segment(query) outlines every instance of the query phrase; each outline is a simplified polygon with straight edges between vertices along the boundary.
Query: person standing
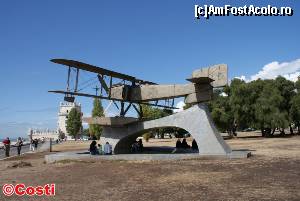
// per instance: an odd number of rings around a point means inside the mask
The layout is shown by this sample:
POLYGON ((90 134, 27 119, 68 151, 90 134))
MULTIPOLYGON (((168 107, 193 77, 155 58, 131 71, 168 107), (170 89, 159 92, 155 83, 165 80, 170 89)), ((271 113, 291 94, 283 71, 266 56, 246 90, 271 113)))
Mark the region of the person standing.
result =
POLYGON ((30 145, 29 148, 30 151, 34 151, 33 135, 33 130, 30 128, 28 132, 28 136, 30 144, 28 145, 30 145))
POLYGON ((18 137, 16 144, 17 148, 18 155, 20 155, 22 146, 23 146, 23 142, 21 138, 22 137, 18 137))
POLYGON ((34 147, 36 151, 38 147, 38 139, 34 139, 34 147))
POLYGON ((4 147, 5 151, 5 156, 8 157, 9 157, 10 150, 10 146, 11 142, 8 136, 5 140, 3 140, 4 147))
POLYGON ((30 142, 30 151, 35 151, 35 144, 33 139, 31 139, 30 142))

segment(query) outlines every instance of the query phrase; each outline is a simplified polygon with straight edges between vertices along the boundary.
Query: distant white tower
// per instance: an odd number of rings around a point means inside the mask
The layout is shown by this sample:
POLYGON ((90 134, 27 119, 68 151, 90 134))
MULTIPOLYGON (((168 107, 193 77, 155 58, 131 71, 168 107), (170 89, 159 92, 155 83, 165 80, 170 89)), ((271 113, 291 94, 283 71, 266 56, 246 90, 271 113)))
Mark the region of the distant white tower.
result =
POLYGON ((68 102, 61 102, 60 105, 58 116, 58 131, 60 131, 64 133, 66 135, 67 139, 70 139, 72 137, 68 135, 66 128, 66 122, 68 118, 69 112, 70 112, 72 108, 76 108, 77 111, 81 113, 81 105, 82 104, 73 102, 74 103, 68 102))

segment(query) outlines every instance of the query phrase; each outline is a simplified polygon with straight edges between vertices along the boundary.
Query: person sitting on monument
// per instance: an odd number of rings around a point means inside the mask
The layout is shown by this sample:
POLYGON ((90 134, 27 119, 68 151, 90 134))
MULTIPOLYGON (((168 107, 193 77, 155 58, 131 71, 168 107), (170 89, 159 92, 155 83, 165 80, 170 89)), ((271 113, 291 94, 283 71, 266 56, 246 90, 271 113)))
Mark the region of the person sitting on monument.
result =
POLYGON ((104 153, 105 155, 109 155, 112 154, 112 149, 110 144, 108 143, 110 142, 106 142, 106 143, 103 148, 104 153))
POLYGON ((143 146, 142 139, 139 139, 138 144, 138 150, 139 152, 143 152, 143 146))
POLYGON ((96 141, 92 141, 91 145, 90 143, 90 147, 89 150, 91 155, 98 155, 99 153, 99 152, 96 145, 97 144, 96 141))
POLYGON ((178 138, 176 142, 176 146, 175 149, 171 152, 173 153, 177 153, 181 152, 182 147, 182 143, 180 139, 178 138))
POLYGON ((98 144, 98 150, 100 155, 104 154, 103 153, 101 144, 98 144))
POLYGON ((186 139, 184 138, 182 141, 181 148, 186 149, 190 148, 190 147, 187 143, 186 139))
POLYGON ((135 141, 131 146, 131 152, 136 153, 134 152, 138 152, 139 148, 139 145, 137 141, 135 141))
POLYGON ((198 146, 196 141, 194 140, 196 139, 193 139, 192 144, 192 150, 197 151, 198 150, 198 146))
POLYGON ((180 139, 178 138, 176 142, 176 149, 178 149, 182 148, 182 144, 180 139))

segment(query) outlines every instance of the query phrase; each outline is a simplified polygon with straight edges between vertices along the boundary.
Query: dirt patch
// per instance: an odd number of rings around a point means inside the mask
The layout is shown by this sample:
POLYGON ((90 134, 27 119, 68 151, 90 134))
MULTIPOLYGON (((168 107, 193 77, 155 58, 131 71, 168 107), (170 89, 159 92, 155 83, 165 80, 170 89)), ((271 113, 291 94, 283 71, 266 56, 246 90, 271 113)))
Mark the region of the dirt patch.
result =
POLYGON ((21 161, 17 161, 19 162, 15 162, 8 166, 7 168, 21 168, 28 167, 32 167, 32 164, 29 162, 21 161))
MULTIPOLYGON (((56 183, 56 195, 50 199, 43 196, 43 200, 132 200, 251 200, 300 200, 300 193, 298 189, 300 185, 300 135, 289 138, 266 139, 259 137, 251 138, 243 137, 226 141, 234 149, 252 149, 253 156, 247 159, 200 159, 169 161, 96 161, 90 162, 89 160, 75 161, 70 160, 62 163, 44 164, 43 154, 31 154, 23 158, 0 162, 0 170, 1 186, 5 183, 24 183, 28 185, 42 185, 50 183, 56 183), (7 169, 2 167, 19 160, 32 163, 33 167, 7 169)), ((14 196, 7 198, 1 193, 0 200, 17 200, 14 196)), ((28 197, 23 200, 35 200, 38 198, 28 197)), ((63 152, 62 144, 59 150, 63 152)), ((75 142, 72 146, 76 146, 75 142)))
POLYGON ((56 161, 55 164, 63 164, 78 163, 95 163, 95 161, 89 160, 71 160, 65 159, 67 160, 56 161))

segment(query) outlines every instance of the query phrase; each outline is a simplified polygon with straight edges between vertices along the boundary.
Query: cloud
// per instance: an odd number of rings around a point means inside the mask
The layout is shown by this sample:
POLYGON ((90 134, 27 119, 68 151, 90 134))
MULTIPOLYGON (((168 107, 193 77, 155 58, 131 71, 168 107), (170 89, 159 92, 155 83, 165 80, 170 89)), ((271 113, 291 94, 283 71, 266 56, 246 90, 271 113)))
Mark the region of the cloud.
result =
POLYGON ((176 104, 176 108, 180 108, 178 109, 174 109, 173 112, 175 113, 183 111, 183 108, 185 105, 184 101, 180 101, 176 104))
POLYGON ((296 82, 298 79, 299 76, 300 78, 300 72, 295 72, 295 73, 283 75, 286 79, 296 82))
POLYGON ((219 94, 221 95, 219 96, 227 97, 229 95, 224 92, 223 92, 219 94))
POLYGON ((250 78, 251 82, 252 80, 263 79, 273 79, 279 76, 282 76, 292 81, 296 81, 298 77, 300 74, 300 59, 295 60, 290 62, 284 62, 280 63, 276 61, 270 63, 265 65, 262 69, 261 71, 260 71, 256 74, 251 76, 250 78))
POLYGON ((246 76, 243 75, 239 77, 234 77, 234 79, 238 79, 241 80, 246 81, 246 76))

